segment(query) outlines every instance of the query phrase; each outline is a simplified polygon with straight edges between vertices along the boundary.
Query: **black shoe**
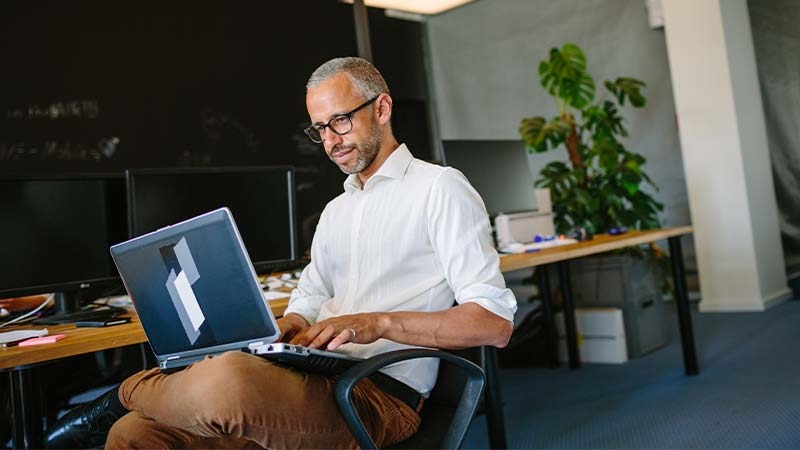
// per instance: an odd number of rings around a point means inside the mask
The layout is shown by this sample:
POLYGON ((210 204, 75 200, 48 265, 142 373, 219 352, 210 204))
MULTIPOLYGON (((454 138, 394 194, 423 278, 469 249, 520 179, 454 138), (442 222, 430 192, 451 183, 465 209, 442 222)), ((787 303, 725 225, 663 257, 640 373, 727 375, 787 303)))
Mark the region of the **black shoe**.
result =
POLYGON ((108 433, 113 423, 123 415, 109 407, 110 399, 118 394, 118 390, 115 388, 93 400, 71 410, 55 423, 46 433, 44 440, 45 447, 51 449, 81 449, 103 447, 108 433))

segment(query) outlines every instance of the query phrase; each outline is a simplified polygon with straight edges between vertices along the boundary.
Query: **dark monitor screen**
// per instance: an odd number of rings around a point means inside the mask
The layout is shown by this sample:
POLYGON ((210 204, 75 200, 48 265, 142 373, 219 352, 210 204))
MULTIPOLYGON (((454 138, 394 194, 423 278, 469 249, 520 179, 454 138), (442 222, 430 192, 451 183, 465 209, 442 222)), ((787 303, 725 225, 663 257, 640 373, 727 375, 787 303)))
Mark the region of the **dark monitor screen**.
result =
POLYGON ((510 213, 535 210, 537 207, 532 175, 525 146, 521 141, 457 140, 447 140, 443 142, 445 163, 460 170, 467 178, 483 199, 488 212, 492 217, 500 213, 510 213))
POLYGON ((101 287, 105 284, 119 285, 119 277, 110 257, 109 246, 126 239, 125 183, 121 174, 116 176, 89 175, 54 177, 0 178, 0 247, 2 255, 0 259, 0 298, 54 292, 73 293, 93 287, 101 287))
POLYGON ((230 209, 256 271, 263 274, 284 263, 289 263, 298 259, 296 234, 294 171, 292 167, 256 167, 181 168, 129 170, 127 174, 129 231, 131 237, 139 236, 224 206, 230 209))

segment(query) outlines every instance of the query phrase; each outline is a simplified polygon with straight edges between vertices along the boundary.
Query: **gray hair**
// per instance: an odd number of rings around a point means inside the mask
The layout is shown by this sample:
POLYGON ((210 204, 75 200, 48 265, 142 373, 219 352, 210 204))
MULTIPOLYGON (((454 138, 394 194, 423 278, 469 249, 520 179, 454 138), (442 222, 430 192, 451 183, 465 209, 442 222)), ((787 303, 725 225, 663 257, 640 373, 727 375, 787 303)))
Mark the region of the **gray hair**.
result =
POLYGON ((316 86, 329 79, 329 78, 342 72, 348 75, 354 86, 357 93, 366 100, 383 93, 389 94, 389 88, 380 72, 368 61, 364 59, 355 57, 342 57, 332 59, 324 63, 315 70, 310 77, 306 85, 307 90, 316 86))

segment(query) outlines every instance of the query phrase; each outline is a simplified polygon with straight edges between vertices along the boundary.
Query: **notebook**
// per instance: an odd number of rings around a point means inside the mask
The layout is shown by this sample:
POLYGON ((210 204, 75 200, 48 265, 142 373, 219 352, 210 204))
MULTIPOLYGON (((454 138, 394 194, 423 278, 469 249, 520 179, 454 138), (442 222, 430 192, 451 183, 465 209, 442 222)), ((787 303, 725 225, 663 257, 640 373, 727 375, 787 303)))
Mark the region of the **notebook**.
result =
POLYGON ((180 369, 205 357, 233 350, 241 350, 301 369, 318 373, 337 374, 361 360, 339 353, 275 342, 280 333, 274 316, 269 307, 229 208, 221 208, 110 247, 111 254, 162 371, 168 372, 180 369))

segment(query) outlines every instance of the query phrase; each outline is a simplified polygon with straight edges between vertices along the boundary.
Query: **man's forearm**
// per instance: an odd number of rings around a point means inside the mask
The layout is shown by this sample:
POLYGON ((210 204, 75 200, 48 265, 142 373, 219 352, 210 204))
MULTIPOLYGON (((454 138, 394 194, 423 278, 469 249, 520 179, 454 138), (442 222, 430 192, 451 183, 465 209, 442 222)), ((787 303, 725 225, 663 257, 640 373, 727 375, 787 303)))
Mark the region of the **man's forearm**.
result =
POLYGON ((507 344, 513 329, 512 323, 474 303, 466 303, 440 312, 401 312, 383 313, 379 319, 382 337, 393 341, 410 345, 447 349, 455 349, 489 345, 502 348, 507 344))
POLYGON ((297 335, 291 342, 296 344, 333 350, 346 343, 368 344, 382 338, 413 346, 449 349, 456 349, 487 345, 503 347, 508 343, 513 327, 512 323, 474 303, 466 303, 440 312, 385 312, 363 313, 333 317, 316 323, 297 335))

